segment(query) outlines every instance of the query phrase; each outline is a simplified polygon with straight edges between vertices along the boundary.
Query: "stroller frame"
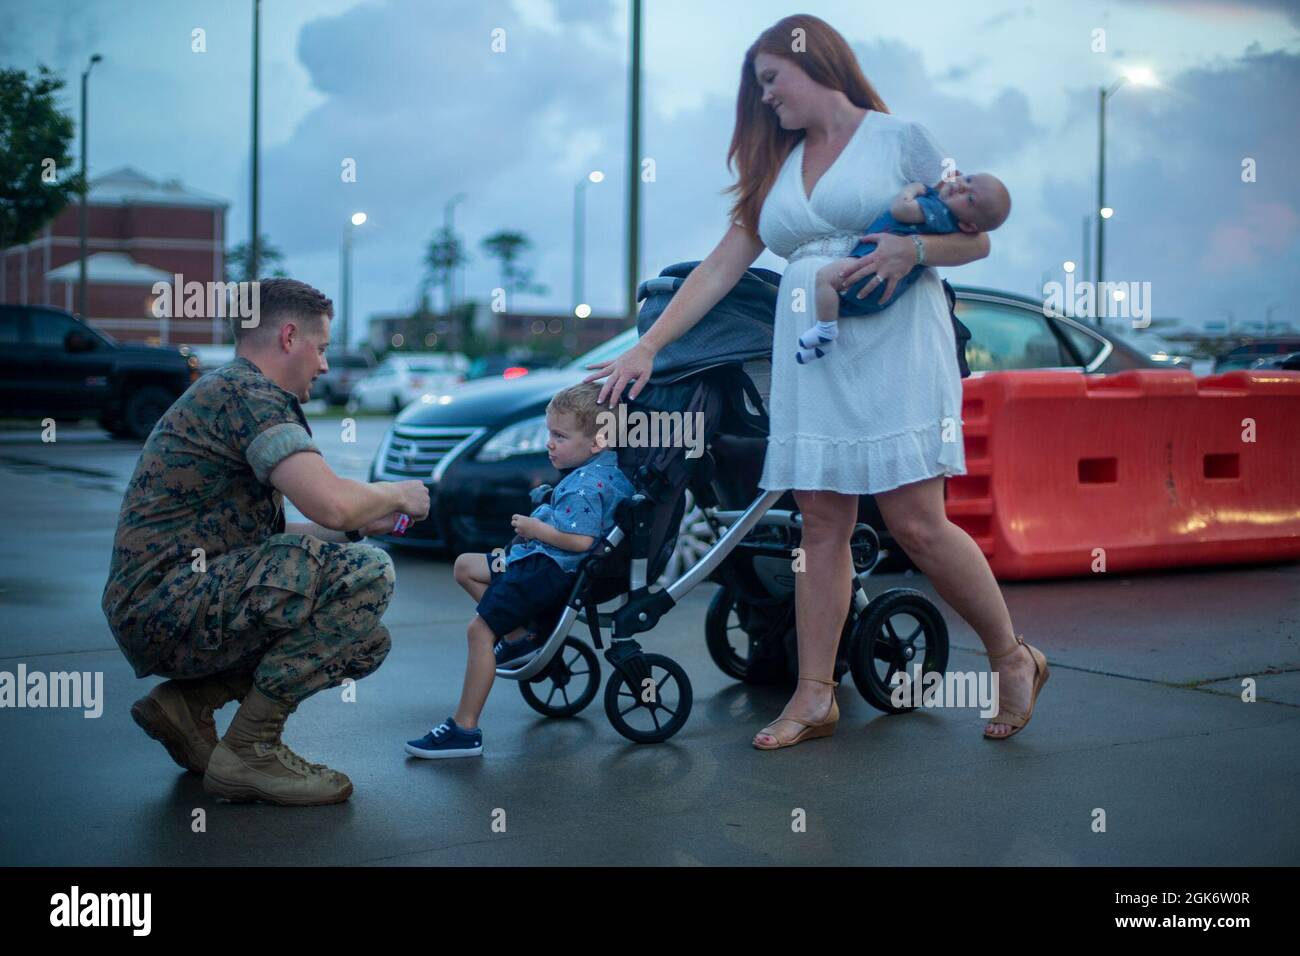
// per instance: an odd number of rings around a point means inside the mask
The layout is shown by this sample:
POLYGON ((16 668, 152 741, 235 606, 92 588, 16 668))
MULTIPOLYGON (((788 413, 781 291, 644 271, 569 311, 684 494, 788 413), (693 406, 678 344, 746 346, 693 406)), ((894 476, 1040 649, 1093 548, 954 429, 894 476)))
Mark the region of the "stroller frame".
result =
MULTIPOLYGON (((709 577, 755 528, 764 525, 801 529, 802 515, 786 510, 772 510, 785 491, 764 491, 744 511, 702 508, 711 525, 725 529, 714 544, 686 571, 668 586, 651 591, 647 583, 651 499, 639 491, 619 506, 615 525, 583 558, 565 607, 538 653, 520 667, 497 667, 496 676, 519 682, 526 700, 538 711, 549 716, 569 716, 587 706, 599 681, 598 663, 593 652, 570 633, 579 619, 585 620, 595 648, 603 649, 602 626, 610 627, 610 645, 604 655, 615 670, 606 688, 605 709, 611 724, 624 736, 638 743, 661 742, 676 733, 688 718, 693 697, 688 676, 674 661, 662 655, 646 654, 634 636, 650 630, 687 594, 709 577), (573 668, 560 653, 566 645, 576 649, 588 664, 591 686, 575 706, 565 697, 566 707, 552 707, 530 693, 529 683, 542 681, 560 667, 566 685, 573 668), (600 613, 589 592, 589 583, 599 564, 630 536, 629 585, 614 610, 600 613), (654 731, 631 727, 619 707, 619 697, 633 697, 634 707, 647 705, 655 724, 654 731), (657 693, 670 676, 679 685, 677 710, 661 705, 657 693), (657 711, 660 707, 671 716, 667 724, 661 727, 657 711), (668 673, 662 681, 652 676, 655 666, 668 673)), ((946 669, 947 635, 941 614, 925 596, 911 589, 893 588, 870 600, 863 584, 884 556, 877 544, 870 565, 853 575, 851 608, 860 629, 888 626, 888 614, 901 612, 924 622, 927 669, 946 669), (874 605, 885 615, 883 622, 870 612, 874 605)), ((860 666, 871 666, 871 648, 854 656, 854 679, 870 703, 884 710, 898 713, 914 708, 892 706, 878 679, 859 675, 860 666)), ((903 647, 886 649, 895 656, 890 671, 903 670, 914 654, 915 631, 903 647)), ((875 645, 872 640, 857 640, 858 645, 875 645)))

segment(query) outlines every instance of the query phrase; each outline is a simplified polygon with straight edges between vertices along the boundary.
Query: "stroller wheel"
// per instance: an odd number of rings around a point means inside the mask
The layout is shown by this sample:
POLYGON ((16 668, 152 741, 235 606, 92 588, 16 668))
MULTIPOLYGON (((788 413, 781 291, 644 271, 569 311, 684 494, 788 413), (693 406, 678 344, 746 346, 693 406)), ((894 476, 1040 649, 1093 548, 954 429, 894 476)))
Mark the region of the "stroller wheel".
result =
POLYGON ((604 699, 606 714, 612 726, 624 737, 636 743, 657 743, 668 739, 681 729, 689 716, 692 705, 692 688, 685 672, 673 659, 657 654, 643 654, 643 668, 630 661, 628 669, 645 676, 629 678, 627 670, 615 668, 606 685, 604 699))
POLYGON ((946 670, 949 648, 946 624, 938 608, 923 594, 912 589, 889 589, 871 601, 854 629, 851 668, 854 682, 861 694, 872 706, 889 713, 906 713, 916 708, 895 706, 891 701, 894 675, 900 671, 911 677, 913 668, 919 665, 924 673, 933 671, 942 674, 946 670))
POLYGON ((533 709, 547 717, 566 717, 575 715, 589 705, 596 695, 600 678, 600 665, 594 650, 578 638, 569 636, 556 653, 549 668, 527 681, 520 681, 519 688, 524 699, 533 709))
POLYGON ((713 661, 727 676, 744 681, 748 675, 750 662, 756 642, 744 628, 744 610, 734 590, 728 587, 722 587, 715 594, 706 613, 705 628, 706 646, 713 661))

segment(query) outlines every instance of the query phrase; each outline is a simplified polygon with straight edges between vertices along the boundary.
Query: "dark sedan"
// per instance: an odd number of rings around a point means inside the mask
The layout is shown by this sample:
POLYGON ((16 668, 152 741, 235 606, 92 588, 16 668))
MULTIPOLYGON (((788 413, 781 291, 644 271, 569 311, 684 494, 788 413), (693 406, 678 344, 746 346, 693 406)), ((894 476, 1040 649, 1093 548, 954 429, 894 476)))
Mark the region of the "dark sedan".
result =
MULTIPOLYGON (((629 329, 568 365, 552 370, 536 370, 517 378, 467 382, 442 394, 430 394, 404 409, 381 443, 371 469, 371 480, 423 479, 430 489, 431 509, 428 519, 417 523, 405 537, 390 542, 456 552, 502 547, 511 537, 510 515, 532 511, 528 491, 538 483, 554 483, 560 477, 546 458, 545 406, 556 391, 583 380, 587 364, 619 355, 636 341, 636 329, 629 329)), ((957 314, 972 333, 966 352, 972 374, 1008 369, 1075 368, 1091 373, 1111 373, 1133 368, 1157 368, 1165 365, 1126 342, 1073 318, 1044 316, 1041 301, 985 289, 954 286, 958 296, 957 314)), ((675 565, 703 549, 708 529, 694 509, 687 510, 675 565)))

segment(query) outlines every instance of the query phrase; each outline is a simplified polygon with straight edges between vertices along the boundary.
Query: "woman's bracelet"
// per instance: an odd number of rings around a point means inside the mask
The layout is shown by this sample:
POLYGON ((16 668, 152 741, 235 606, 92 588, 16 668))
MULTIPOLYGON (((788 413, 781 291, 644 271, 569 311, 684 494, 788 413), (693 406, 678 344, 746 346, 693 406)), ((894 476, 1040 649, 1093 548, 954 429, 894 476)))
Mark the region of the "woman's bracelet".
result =
POLYGON ((916 249, 916 265, 920 265, 924 264, 925 258, 925 247, 921 236, 913 234, 911 237, 916 249))

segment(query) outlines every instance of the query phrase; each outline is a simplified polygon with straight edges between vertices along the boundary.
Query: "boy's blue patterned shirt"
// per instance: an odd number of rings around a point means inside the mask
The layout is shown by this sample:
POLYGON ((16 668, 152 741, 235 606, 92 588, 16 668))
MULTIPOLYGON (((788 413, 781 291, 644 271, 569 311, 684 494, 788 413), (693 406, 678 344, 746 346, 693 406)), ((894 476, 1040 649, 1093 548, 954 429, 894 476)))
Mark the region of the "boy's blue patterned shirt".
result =
MULTIPOLYGON (((610 449, 597 454, 563 478, 551 493, 551 503, 543 503, 532 512, 532 516, 564 533, 587 535, 597 539, 614 526, 614 514, 618 503, 635 493, 630 481, 617 466, 617 453, 610 449)), ((511 546, 506 558, 507 564, 527 555, 541 553, 548 555, 565 571, 575 571, 586 552, 567 551, 533 539, 511 546)))

